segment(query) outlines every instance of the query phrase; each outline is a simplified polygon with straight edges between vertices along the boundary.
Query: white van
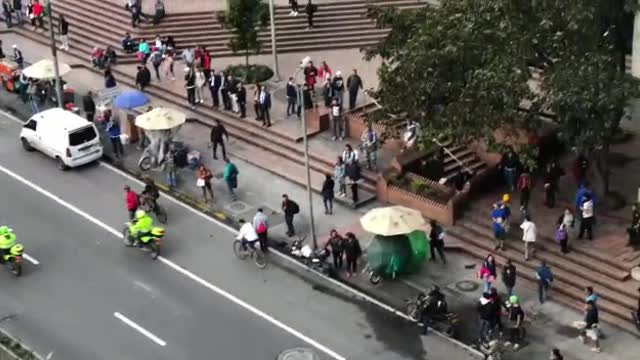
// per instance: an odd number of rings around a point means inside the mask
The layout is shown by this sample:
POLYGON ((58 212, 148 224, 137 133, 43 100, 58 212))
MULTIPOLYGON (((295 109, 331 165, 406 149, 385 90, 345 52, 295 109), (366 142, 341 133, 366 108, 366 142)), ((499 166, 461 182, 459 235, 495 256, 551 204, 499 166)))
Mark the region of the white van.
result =
POLYGON ((99 159, 103 156, 103 149, 97 129, 94 125, 78 115, 60 108, 52 108, 33 115, 23 127, 20 136, 24 150, 31 151, 36 149, 57 160, 59 170, 64 170, 70 167, 77 167, 99 159))

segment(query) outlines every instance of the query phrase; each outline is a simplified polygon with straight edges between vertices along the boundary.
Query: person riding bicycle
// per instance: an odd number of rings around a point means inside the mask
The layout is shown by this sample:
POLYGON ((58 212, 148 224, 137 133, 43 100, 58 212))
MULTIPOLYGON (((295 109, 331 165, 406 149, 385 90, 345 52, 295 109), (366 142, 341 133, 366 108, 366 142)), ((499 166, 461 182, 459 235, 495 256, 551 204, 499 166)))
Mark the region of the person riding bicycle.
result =
POLYGON ((9 250, 15 245, 16 241, 16 237, 12 229, 6 226, 0 226, 0 261, 4 263, 4 256, 8 254, 9 250))
POLYGON ((153 220, 145 211, 141 210, 137 210, 135 215, 136 219, 132 226, 130 230, 132 235, 135 239, 135 243, 136 245, 141 241, 142 237, 149 235, 153 228, 153 220))
POLYGON ((255 244, 259 239, 259 238, 252 224, 247 222, 243 219, 240 219, 239 222, 241 227, 237 236, 236 239, 241 241, 243 251, 247 251, 246 244, 253 248, 255 244))
POLYGON ((153 206, 151 210, 155 210, 157 206, 157 200, 160 196, 159 191, 154 181, 149 177, 147 176, 143 178, 145 185, 144 189, 140 195, 141 199, 141 203, 145 203, 146 201, 150 201, 153 206))

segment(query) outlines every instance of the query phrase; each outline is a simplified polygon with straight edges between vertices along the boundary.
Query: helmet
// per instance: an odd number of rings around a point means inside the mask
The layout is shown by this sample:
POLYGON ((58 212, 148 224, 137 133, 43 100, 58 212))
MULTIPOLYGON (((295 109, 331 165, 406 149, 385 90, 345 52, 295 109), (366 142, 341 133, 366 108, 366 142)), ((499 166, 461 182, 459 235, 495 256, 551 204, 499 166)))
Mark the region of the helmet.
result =
POLYGON ((502 202, 505 203, 509 203, 510 201, 510 195, 508 194, 504 194, 502 198, 502 202))
POLYGON ((4 226, 0 226, 0 235, 4 235, 9 233, 12 232, 12 229, 8 228, 10 227, 4 226))
POLYGON ((137 219, 141 219, 142 217, 146 216, 146 212, 143 210, 137 210, 135 214, 136 218, 137 219))
POLYGON ((509 299, 510 304, 517 304, 519 303, 519 299, 518 296, 514 295, 512 295, 509 299))

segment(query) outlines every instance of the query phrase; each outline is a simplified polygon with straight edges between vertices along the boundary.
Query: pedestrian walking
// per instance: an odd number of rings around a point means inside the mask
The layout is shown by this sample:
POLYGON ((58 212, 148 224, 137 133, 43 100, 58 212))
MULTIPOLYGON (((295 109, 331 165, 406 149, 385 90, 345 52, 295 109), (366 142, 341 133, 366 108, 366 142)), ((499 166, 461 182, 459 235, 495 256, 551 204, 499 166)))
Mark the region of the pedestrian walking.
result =
POLYGON ((241 119, 246 117, 246 101, 247 97, 246 88, 245 88, 243 83, 242 82, 238 82, 237 87, 237 99, 238 105, 240 112, 240 117, 241 119))
POLYGON ((163 60, 164 68, 164 77, 169 78, 173 81, 175 81, 174 62, 175 64, 174 54, 174 50, 172 49, 167 49, 167 50, 164 55, 164 62, 163 60))
POLYGON ((431 227, 429 236, 430 240, 430 246, 431 260, 436 262, 436 252, 438 253, 443 263, 446 264, 446 258, 444 252, 445 236, 445 232, 442 226, 435 220, 430 220, 430 227, 431 227))
POLYGON ((554 347, 551 351, 550 358, 548 359, 553 360, 564 360, 564 358, 559 349, 555 348, 554 347))
POLYGON ((142 91, 144 91, 146 87, 150 84, 151 80, 151 75, 147 67, 143 65, 138 65, 137 67, 136 82, 136 86, 142 91))
POLYGON ((558 186, 559 179, 564 175, 564 171, 559 167, 556 160, 552 159, 545 169, 544 176, 544 189, 545 193, 544 202, 545 206, 552 208, 555 206, 556 198, 556 194, 558 186))
POLYGON ((268 230, 270 226, 270 221, 268 217, 264 212, 262 208, 258 208, 256 214, 255 214, 252 222, 258 236, 259 242, 264 253, 268 252, 269 245, 268 242, 268 230))
POLYGON ((202 189, 204 201, 206 203, 208 203, 207 192, 209 192, 212 203, 214 200, 214 196, 211 183, 211 180, 213 176, 210 170, 206 168, 202 163, 198 169, 197 180, 196 185, 202 189))
POLYGON ((593 225, 595 221, 594 212, 594 202, 592 198, 590 193, 585 193, 583 197, 583 201, 580 207, 581 214, 579 236, 578 234, 578 239, 582 239, 586 231, 588 240, 593 240, 593 225))
POLYGON ((39 113, 38 96, 38 87, 36 81, 35 81, 31 79, 30 78, 28 88, 27 90, 31 108, 33 114, 39 113))
POLYGON ((360 137, 361 143, 360 147, 366 162, 367 169, 377 171, 377 159, 378 141, 378 137, 376 132, 370 122, 367 127, 363 132, 360 137))
POLYGON ((168 153, 166 159, 167 180, 171 188, 177 188, 177 172, 176 155, 176 151, 172 148, 168 153))
POLYGON ((317 5, 313 4, 311 0, 308 0, 308 1, 305 7, 305 12, 307 16, 307 20, 308 24, 307 30, 312 29, 313 27, 313 17, 315 13, 317 10, 317 5))
POLYGON ((520 210, 524 213, 528 207, 529 199, 530 201, 531 182, 531 178, 529 173, 526 167, 519 178, 518 182, 517 187, 520 192, 520 210))
POLYGON ((507 292, 507 294, 510 298, 513 294, 513 290, 516 284, 517 273, 516 272, 516 267, 513 263, 511 259, 507 259, 507 260, 503 268, 502 275, 502 280, 507 292))
POLYGON ((61 39, 62 45, 61 43, 60 49, 62 49, 68 51, 69 49, 68 37, 69 25, 68 21, 66 19, 62 13, 59 17, 58 22, 58 29, 61 39))
POLYGON ((554 279, 554 276, 552 272, 550 267, 547 265, 545 260, 541 260, 540 266, 536 270, 535 276, 538 282, 538 291, 539 301, 541 305, 548 299, 554 279))
POLYGON ((287 108, 286 113, 288 117, 297 112, 296 110, 297 96, 297 87, 294 78, 290 77, 288 82, 286 86, 287 104, 287 108))
POLYGON ((285 222, 287 226, 287 230, 286 235, 291 237, 295 235, 295 230, 293 222, 295 215, 299 213, 300 210, 298 204, 289 198, 287 194, 282 194, 282 209, 284 214, 285 222))
POLYGON ((510 326, 509 331, 509 343, 513 345, 513 350, 516 351, 520 348, 520 344, 524 339, 524 335, 525 331, 524 327, 525 311, 521 308, 519 299, 517 295, 512 295, 509 297, 508 308, 508 318, 510 326))
POLYGON ((345 126, 344 119, 342 115, 342 109, 337 99, 333 99, 331 103, 330 110, 331 119, 333 126, 333 135, 332 140, 338 140, 343 141, 345 136, 345 126))
POLYGON ((494 301, 498 306, 497 305, 496 316, 496 329, 501 337, 504 332, 504 326, 502 322, 502 305, 505 304, 502 300, 502 298, 495 287, 492 287, 489 292, 492 301, 494 301))
POLYGON ((595 292, 592 286, 587 286, 585 289, 585 303, 592 302, 597 308, 597 302, 599 298, 599 294, 595 292))
POLYGON ((12 26, 12 13, 13 11, 12 4, 11 0, 4 0, 2 1, 3 13, 7 28, 11 28, 12 26))
POLYGON ((225 78, 223 74, 223 80, 221 86, 220 92, 222 99, 223 105, 223 109, 226 111, 231 111, 232 107, 230 95, 231 80, 231 76, 225 78))
POLYGON ((503 217, 503 212, 500 208, 500 205, 497 203, 493 203, 493 210, 491 215, 493 228, 494 236, 496 243, 495 250, 504 250, 504 242, 506 237, 505 222, 503 217))
POLYGON ((205 74, 202 70, 202 68, 198 66, 195 70, 194 75, 195 73, 195 103, 204 103, 203 93, 203 89, 206 82, 205 74))
POLYGON ((212 126, 210 136, 210 140, 212 144, 213 155, 213 159, 218 159, 217 154, 217 149, 220 145, 222 153, 222 158, 225 159, 227 158, 224 140, 226 138, 227 142, 229 140, 229 136, 225 128, 218 119, 215 119, 214 125, 212 126))
POLYGON ((139 198, 138 194, 134 191, 127 185, 126 184, 124 188, 126 199, 125 197, 126 205, 129 217, 129 220, 134 220, 135 218, 135 214, 139 206, 139 198))
POLYGON ((43 31, 44 31, 44 23, 43 19, 44 15, 44 10, 43 6, 40 2, 39 0, 34 0, 32 8, 33 14, 33 21, 32 23, 35 27, 36 32, 39 29, 43 31))
POLYGON ((347 86, 349 94, 349 109, 352 110, 356 107, 357 97, 359 90, 363 89, 363 83, 361 78, 358 74, 356 69, 353 69, 353 73, 347 78, 347 86))
POLYGON ((331 82, 331 93, 334 99, 337 99, 340 106, 343 106, 344 94, 345 86, 341 71, 337 71, 331 82))
MULTIPOLYGON (((309 93, 315 97, 316 93, 315 92, 315 87, 317 79, 318 73, 318 69, 314 66, 312 61, 309 61, 309 62, 304 70, 305 82, 309 90, 309 93)), ((307 104, 311 105, 311 102, 307 103, 305 100, 305 105, 307 104)))
POLYGON ((89 92, 85 95, 84 95, 82 99, 83 107, 87 121, 92 122, 93 122, 95 114, 96 108, 95 101, 94 103, 93 96, 93 92, 91 91, 87 91, 89 92))
POLYGON ((346 240, 344 249, 345 253, 347 270, 347 277, 355 276, 357 274, 358 264, 358 259, 362 254, 362 250, 359 241, 352 232, 346 232, 346 240))
POLYGON ((297 16, 299 11, 298 1, 296 0, 289 0, 289 4, 291 5, 291 11, 289 15, 292 16, 297 16))
POLYGON ((325 214, 329 215, 333 214, 333 207, 334 193, 335 183, 331 174, 326 174, 325 179, 323 183, 321 192, 324 206, 325 210, 325 214))
POLYGON ((492 287, 493 283, 497 276, 497 270, 494 257, 490 253, 485 259, 482 264, 476 276, 483 282, 483 292, 488 293, 492 287))
POLYGON ((195 71, 191 67, 186 67, 185 70, 186 74, 184 79, 185 81, 185 88, 187 92, 187 100, 193 111, 195 109, 196 101, 196 82, 195 84, 196 78, 195 71))
POLYGON ((154 47, 154 49, 151 53, 147 61, 147 64, 151 64, 153 67, 158 81, 161 81, 160 73, 160 69, 163 63, 164 59, 164 57, 160 49, 156 47, 154 47))
POLYGON ((104 112, 104 117, 105 129, 109 135, 110 140, 112 147, 113 152, 116 158, 117 159, 121 159, 124 155, 124 151, 121 139, 121 130, 120 126, 118 122, 112 118, 111 112, 108 110, 104 112))
POLYGON ((567 206, 559 217, 557 221, 557 225, 564 225, 568 232, 568 228, 573 228, 575 225, 575 218, 573 212, 570 207, 567 206))
POLYGON ((271 95, 268 90, 266 85, 262 87, 259 100, 261 113, 263 117, 263 127, 270 127, 271 125, 270 113, 271 103, 271 95))
POLYGON ((237 197, 234 191, 238 186, 238 178, 239 172, 236 165, 231 162, 229 158, 225 158, 225 164, 226 162, 223 178, 225 182, 232 197, 233 201, 237 201, 237 197))
POLYGON ((352 206, 356 209, 359 199, 358 188, 360 183, 362 182, 361 171, 359 163, 357 161, 350 164, 346 166, 347 183, 350 185, 352 196, 352 206))
POLYGON ((18 66, 21 70, 24 66, 24 58, 22 52, 15 43, 14 45, 12 45, 13 54, 12 59, 18 66))
POLYGON ((333 265, 336 270, 340 270, 343 266, 343 262, 344 252, 346 240, 333 228, 330 232, 329 239, 325 247, 330 247, 333 260, 333 265))
POLYGON ((16 16, 16 20, 18 25, 22 25, 24 23, 23 12, 23 7, 22 0, 13 0, 13 10, 16 16))
POLYGON ((537 228, 535 224, 531 220, 530 216, 526 214, 524 222, 520 226, 523 232, 522 239, 524 243, 524 257, 526 262, 529 258, 529 254, 533 255, 535 251, 535 244, 537 236, 537 228))
POLYGON ((516 180, 518 177, 518 170, 520 166, 520 162, 518 157, 514 151, 510 146, 507 151, 503 155, 500 163, 499 168, 502 172, 509 191, 513 192, 515 190, 516 180))
POLYGON ((575 210, 577 215, 581 217, 581 209, 582 205, 585 201, 585 195, 589 195, 592 201, 594 206, 597 204, 597 200, 596 196, 590 188, 589 183, 585 181, 584 183, 580 184, 576 192, 575 205, 575 210))
POLYGON ((497 312, 500 305, 496 303, 488 292, 484 292, 479 301, 477 307, 478 314, 480 319, 480 330, 479 339, 481 343, 484 343, 487 339, 495 334, 495 329, 497 321, 497 312))
POLYGON ((226 83, 225 83, 227 87, 227 91, 229 98, 231 107, 231 111, 235 113, 239 113, 240 110, 239 110, 237 94, 237 82, 238 82, 233 76, 229 76, 226 83))
POLYGON ((599 326, 599 314, 598 309, 592 301, 586 303, 584 321, 584 327, 581 331, 579 339, 584 345, 589 337, 593 342, 593 347, 590 349, 594 352, 599 353, 601 350, 599 340, 600 335, 599 326))
POLYGON ((334 178, 337 183, 339 188, 338 191, 338 196, 342 197, 346 197, 346 165, 345 165, 342 157, 338 155, 336 164, 334 166, 334 178))
POLYGON ((556 232, 556 241, 559 243, 561 250, 562 253, 565 254, 569 252, 568 247, 568 231, 565 224, 561 223, 558 228, 556 232))
POLYGON ((108 67, 104 72, 104 78, 105 88, 110 89, 108 88, 113 88, 117 86, 117 83, 115 78, 112 72, 108 67))

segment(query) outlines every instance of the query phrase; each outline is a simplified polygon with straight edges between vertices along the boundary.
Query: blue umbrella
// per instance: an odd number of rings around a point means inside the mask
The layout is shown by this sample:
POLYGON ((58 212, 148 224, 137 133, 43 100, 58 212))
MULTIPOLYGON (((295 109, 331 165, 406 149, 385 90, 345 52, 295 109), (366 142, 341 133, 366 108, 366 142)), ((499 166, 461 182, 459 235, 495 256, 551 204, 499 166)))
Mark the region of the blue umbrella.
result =
POLYGON ((119 108, 126 109, 132 109, 146 105, 150 102, 150 98, 144 93, 135 89, 130 91, 126 91, 117 96, 115 100, 115 106, 119 108))

